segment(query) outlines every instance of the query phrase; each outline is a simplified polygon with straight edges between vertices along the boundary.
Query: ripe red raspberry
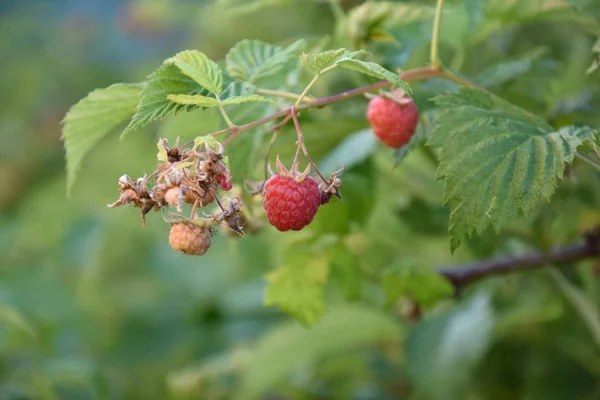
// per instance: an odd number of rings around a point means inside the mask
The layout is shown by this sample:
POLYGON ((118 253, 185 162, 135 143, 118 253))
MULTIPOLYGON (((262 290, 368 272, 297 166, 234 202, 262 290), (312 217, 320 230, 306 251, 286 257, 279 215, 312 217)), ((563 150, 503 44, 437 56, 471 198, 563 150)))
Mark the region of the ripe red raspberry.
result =
POLYGON ((190 223, 182 222, 172 223, 169 238, 169 243, 173 249, 187 255, 204 255, 211 245, 211 230, 207 227, 201 227, 190 223))
POLYGON ((266 181, 264 188, 264 207, 268 221, 272 225, 280 231, 292 230, 296 231, 300 230, 310 223, 314 217, 321 203, 321 193, 318 184, 312 177, 308 176, 300 182, 296 182, 293 178, 279 175, 274 175, 266 181))
POLYGON ((389 147, 397 149, 408 143, 414 133, 418 123, 419 113, 415 103, 409 98, 405 98, 398 102, 381 96, 377 96, 370 101, 367 113, 367 117, 371 123, 374 133, 382 143, 389 147))

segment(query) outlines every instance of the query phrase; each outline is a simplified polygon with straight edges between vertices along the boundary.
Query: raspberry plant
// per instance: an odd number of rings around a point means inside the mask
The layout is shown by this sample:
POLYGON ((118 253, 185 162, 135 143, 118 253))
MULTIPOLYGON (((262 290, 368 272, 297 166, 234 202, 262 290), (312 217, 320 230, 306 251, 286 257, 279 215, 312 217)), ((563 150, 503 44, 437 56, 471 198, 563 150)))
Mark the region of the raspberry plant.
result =
MULTIPOLYGON (((520 86, 504 93, 498 89, 523 74, 537 74, 533 67, 543 50, 488 66, 474 65, 467 75, 454 71, 463 68, 465 55, 456 54, 449 68, 439 59, 448 52, 440 44, 443 11, 457 6, 438 0, 435 7, 401 2, 367 2, 346 10, 335 0, 330 2, 339 20, 333 38, 288 40, 275 44, 253 39, 240 40, 221 60, 214 60, 200 50, 185 50, 171 56, 141 83, 116 84, 93 92, 71 108, 64 120, 63 136, 67 154, 68 189, 72 190, 79 167, 87 154, 104 136, 125 123, 122 140, 153 123, 194 113, 220 118, 219 129, 178 140, 170 148, 168 140, 158 137, 158 162, 142 177, 118 179, 119 199, 109 207, 129 205, 140 208, 143 221, 153 209, 171 226, 169 241, 174 250, 191 255, 205 255, 219 228, 238 236, 262 232, 265 220, 280 231, 301 231, 277 233, 274 254, 278 267, 267 273, 266 306, 277 306, 308 326, 318 323, 326 311, 325 289, 329 280, 337 281, 349 299, 361 279, 373 281, 381 290, 388 308, 409 304, 407 319, 418 320, 423 313, 461 296, 465 286, 485 276, 548 264, 577 261, 598 256, 597 216, 565 235, 572 241, 585 236, 585 244, 556 249, 545 233, 547 208, 556 191, 600 170, 600 142, 596 129, 583 118, 561 119, 556 109, 570 105, 550 103, 545 110, 529 97, 531 88, 520 86), (445 216, 450 252, 475 241, 494 240, 527 236, 524 247, 540 252, 503 261, 487 261, 462 268, 434 268, 424 260, 394 259, 382 270, 373 269, 367 260, 353 261, 364 254, 365 229, 360 216, 369 205, 353 203, 352 191, 366 191, 376 198, 378 188, 347 173, 373 152, 375 136, 390 148, 379 152, 389 170, 401 171, 410 152, 429 159, 444 187, 437 197, 447 208, 432 208, 430 193, 417 195, 404 210, 407 223, 418 235, 439 214, 445 216), (429 62, 409 67, 389 55, 396 39, 388 30, 388 26, 432 21, 429 62), (365 127, 369 121, 373 127, 350 136, 336 136, 339 146, 334 158, 317 157, 318 147, 338 126, 326 124, 325 119, 345 116, 344 103, 359 99, 365 127), (321 136, 309 144, 302 129, 313 123, 321 136), (530 230, 539 236, 533 239, 518 225, 532 215, 537 218, 530 230), (351 209, 348 226, 338 227, 335 215, 351 209), (340 258, 348 262, 348 271, 338 272, 340 258), (341 80, 323 91, 322 83, 341 80)), ((516 25, 531 18, 572 20, 593 34, 600 32, 598 22, 569 2, 542 2, 530 0, 523 9, 510 2, 493 1, 491 14, 499 16, 489 29, 475 29, 472 47, 480 46, 509 15, 516 25)), ((490 297, 476 295, 438 323, 449 326, 466 311, 477 314, 482 322, 471 327, 486 338, 490 330, 490 297)), ((473 356, 447 398, 459 398, 463 378, 482 355, 477 347, 473 356)), ((444 398, 440 391, 419 380, 419 365, 412 372, 419 387, 434 398, 444 398)), ((484 14, 475 5, 467 7, 468 24, 476 26, 484 14)), ((575 73, 593 75, 598 60, 575 73)), ((243 4, 232 1, 230 7, 259 7, 259 1, 243 4)), ((473 252, 490 256, 482 245, 473 252)))

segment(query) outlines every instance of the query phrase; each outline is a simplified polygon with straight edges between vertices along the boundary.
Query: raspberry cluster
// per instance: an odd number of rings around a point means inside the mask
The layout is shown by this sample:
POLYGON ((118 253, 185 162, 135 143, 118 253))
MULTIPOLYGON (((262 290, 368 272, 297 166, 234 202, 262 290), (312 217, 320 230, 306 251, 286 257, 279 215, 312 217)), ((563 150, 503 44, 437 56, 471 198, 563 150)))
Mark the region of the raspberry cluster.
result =
POLYGON ((165 208, 173 208, 181 213, 184 203, 192 206, 191 218, 173 214, 166 216, 165 220, 171 224, 169 242, 174 249, 184 254, 199 255, 206 253, 211 243, 211 237, 214 227, 222 224, 241 235, 243 231, 239 216, 242 206, 239 198, 229 199, 229 206, 223 206, 227 202, 218 198, 218 190, 229 191, 232 187, 230 172, 224 157, 222 146, 213 140, 200 138, 194 142, 179 148, 177 142, 173 148, 169 147, 166 140, 159 140, 159 163, 155 171, 150 174, 135 180, 125 175, 119 179, 120 198, 108 206, 112 208, 129 204, 141 209, 142 221, 145 225, 146 214, 153 210, 158 211, 165 208), (205 207, 216 201, 221 211, 200 219, 197 214, 197 209, 205 207))

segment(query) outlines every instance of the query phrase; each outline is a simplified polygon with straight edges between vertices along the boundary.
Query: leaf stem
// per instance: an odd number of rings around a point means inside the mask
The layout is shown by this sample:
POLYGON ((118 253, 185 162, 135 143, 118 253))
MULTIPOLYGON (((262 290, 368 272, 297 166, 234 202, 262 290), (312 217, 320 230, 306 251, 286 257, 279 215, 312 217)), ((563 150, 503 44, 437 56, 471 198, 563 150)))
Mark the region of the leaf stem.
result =
POLYGON ((294 106, 296 110, 299 110, 299 105, 302 103, 303 99, 316 83, 320 78, 323 75, 327 72, 328 72, 338 67, 338 65, 333 65, 326 68, 325 68, 317 73, 303 91, 295 103, 294 106))
MULTIPOLYGON (((300 95, 295 93, 288 92, 268 89, 258 89, 255 91, 259 94, 279 97, 291 99, 296 100, 300 98, 300 95)), ((315 98, 311 96, 306 96, 306 94, 302 100, 304 102, 311 102, 315 100, 315 98)))
POLYGON ((600 164, 585 156, 578 152, 575 155, 576 157, 585 162, 591 166, 598 171, 600 171, 600 164))
POLYGON ((445 0, 437 0, 436 9, 434 20, 432 38, 430 53, 430 60, 431 64, 434 68, 439 69, 443 68, 440 61, 438 57, 439 37, 443 5, 445 0))
POLYGON ((229 128, 233 128, 237 126, 232 122, 221 103, 221 101, 220 97, 216 94, 215 93, 216 98, 219 103, 219 107, 218 105, 219 110, 225 121, 229 127, 229 128))
POLYGON ((298 148, 294 160, 293 165, 296 166, 297 160, 298 155, 300 150, 301 149, 305 157, 309 164, 315 171, 317 175, 321 178, 322 182, 327 183, 327 180, 323 176, 318 169, 316 165, 312 160, 309 154, 304 141, 304 137, 298 120, 297 115, 296 109, 292 106, 291 111, 292 118, 297 132, 298 138, 298 148))

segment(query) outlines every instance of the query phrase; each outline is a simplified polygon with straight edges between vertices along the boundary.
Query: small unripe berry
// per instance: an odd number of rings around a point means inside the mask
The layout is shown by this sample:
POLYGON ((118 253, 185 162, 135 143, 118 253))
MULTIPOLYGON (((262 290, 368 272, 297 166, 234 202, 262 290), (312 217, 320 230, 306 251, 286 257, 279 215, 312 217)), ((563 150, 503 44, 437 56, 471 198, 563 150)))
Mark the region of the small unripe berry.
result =
POLYGON ((370 101, 367 113, 367 117, 371 123, 374 133, 383 144, 389 147, 397 149, 408 143, 415 131, 419 117, 419 112, 414 102, 409 98, 403 98, 398 102, 382 96, 377 96, 370 101))
POLYGON ((201 227, 190 223, 182 222, 172 223, 169 238, 169 243, 173 249, 187 255, 204 255, 211 245, 211 230, 206 227, 201 227))
POLYGON ((294 178, 278 175, 274 175, 265 182, 264 189, 264 207, 269 223, 281 231, 293 230, 297 231, 302 229, 312 221, 321 203, 321 192, 317 183, 312 177, 308 176, 300 182, 296 182, 294 178))

